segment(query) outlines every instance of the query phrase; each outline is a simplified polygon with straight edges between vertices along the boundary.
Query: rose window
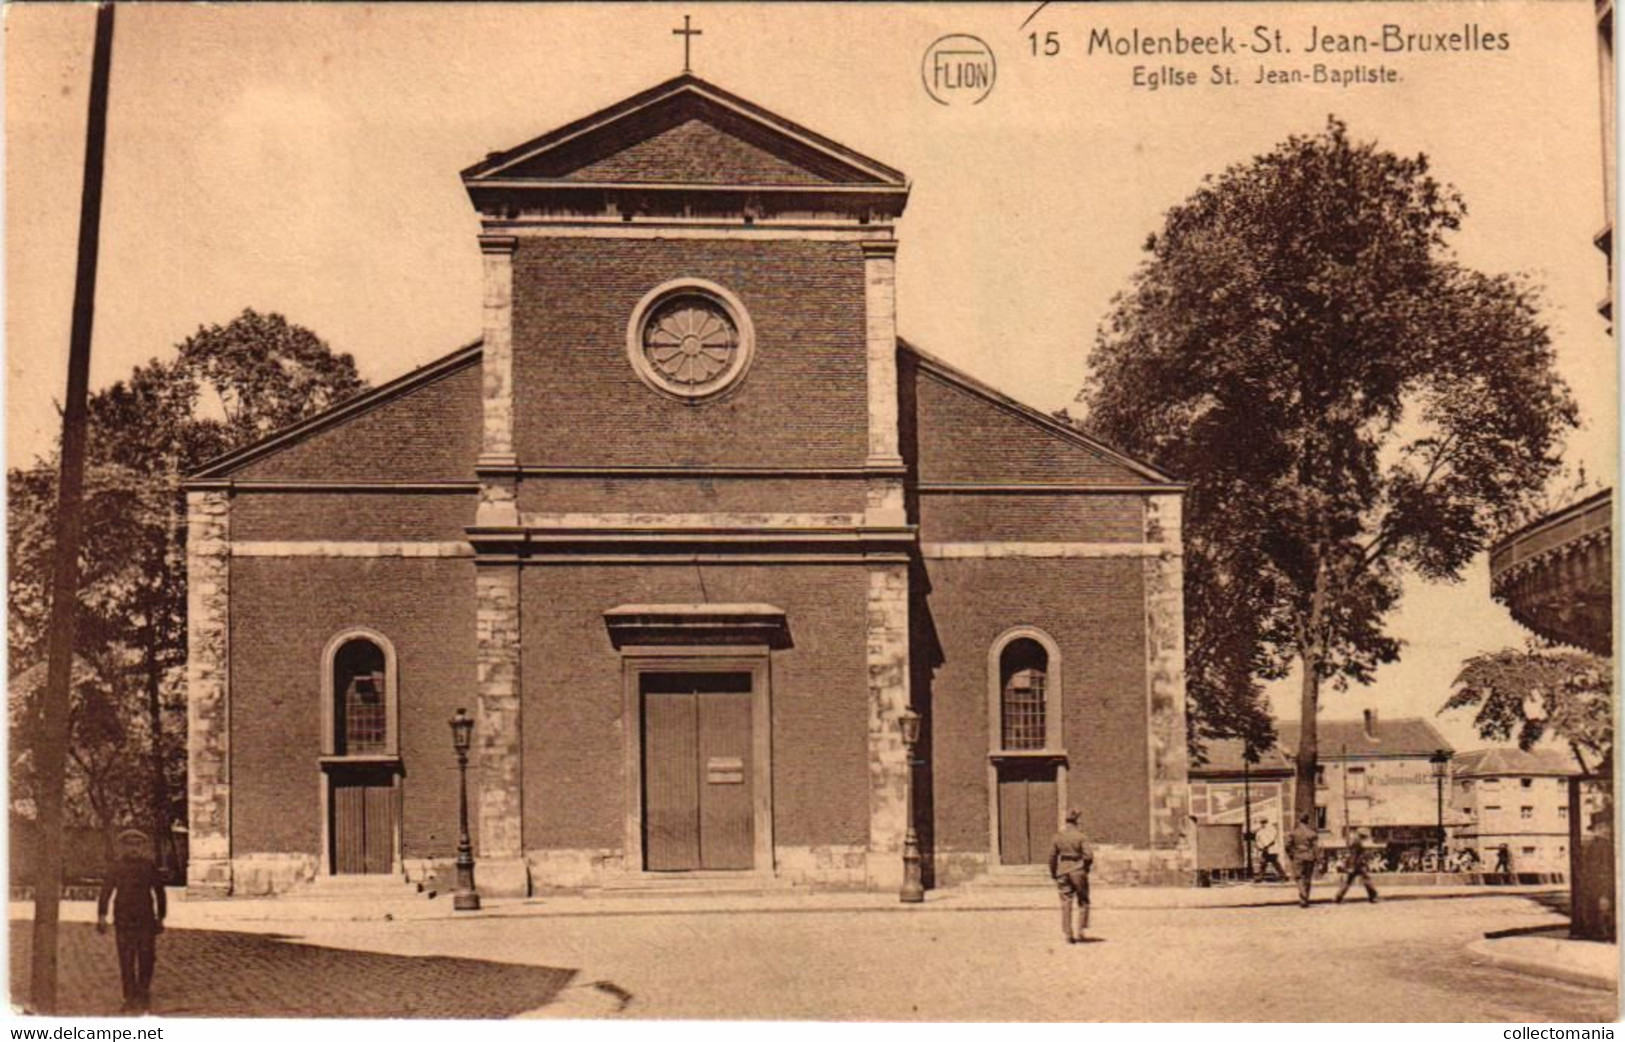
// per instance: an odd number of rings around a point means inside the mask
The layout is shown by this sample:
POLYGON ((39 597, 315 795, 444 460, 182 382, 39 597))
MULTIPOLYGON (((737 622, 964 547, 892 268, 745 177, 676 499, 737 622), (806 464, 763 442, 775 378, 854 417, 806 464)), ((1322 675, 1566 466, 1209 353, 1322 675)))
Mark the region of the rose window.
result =
POLYGON ((723 394, 738 383, 749 366, 753 349, 752 323, 741 302, 723 286, 696 278, 670 282, 650 290, 634 309, 628 325, 627 348, 632 368, 647 385, 663 394, 694 405, 723 394))
POLYGON ((653 372, 662 380, 677 387, 702 389, 714 383, 732 368, 739 346, 738 329, 720 305, 703 297, 681 296, 664 303, 652 312, 644 331, 643 350, 653 372))

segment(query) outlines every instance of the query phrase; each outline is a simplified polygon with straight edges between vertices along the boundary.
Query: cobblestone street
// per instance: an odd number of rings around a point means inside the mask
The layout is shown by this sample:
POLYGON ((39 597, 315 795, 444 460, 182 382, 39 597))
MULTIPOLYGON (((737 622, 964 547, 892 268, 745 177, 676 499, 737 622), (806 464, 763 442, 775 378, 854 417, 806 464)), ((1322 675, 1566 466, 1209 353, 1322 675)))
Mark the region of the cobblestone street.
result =
MULTIPOLYGON (((917 908, 832 909, 811 898, 802 907, 673 910, 654 900, 627 901, 610 911, 573 898, 548 899, 468 919, 246 920, 226 930, 172 929, 162 939, 154 995, 157 1012, 171 1015, 505 1017, 533 1011, 543 1016, 799 1020, 1436 1021, 1538 1022, 1615 1020, 1615 993, 1522 975, 1476 958, 1464 949, 1489 931, 1538 930, 1564 921, 1535 901, 1515 896, 1416 898, 1398 895, 1377 905, 1168 908, 1102 907, 1091 930, 1098 943, 1070 947, 1056 943, 1060 931, 1047 901, 1025 909, 959 907, 948 901, 917 908)), ((112 940, 72 922, 65 926, 64 989, 70 1009, 87 1013, 116 1010, 118 987, 112 940)), ((13 988, 26 979, 27 924, 13 923, 13 988)), ((210 916, 241 914, 228 903, 197 907, 210 916)), ((278 902, 258 902, 274 917, 278 902)))
MULTIPOLYGON (((464 1019, 510 1017, 550 1002, 573 976, 566 970, 492 962, 473 958, 411 957, 296 944, 276 935, 171 928, 160 936, 153 986, 153 1012, 158 1015, 210 1017, 432 1017, 464 1019)), ((62 924, 59 996, 63 1015, 116 1015, 122 1001, 113 934, 97 935, 87 923, 62 924)), ((13 921, 10 945, 12 995, 15 1002, 26 1003, 31 935, 30 922, 13 921)))

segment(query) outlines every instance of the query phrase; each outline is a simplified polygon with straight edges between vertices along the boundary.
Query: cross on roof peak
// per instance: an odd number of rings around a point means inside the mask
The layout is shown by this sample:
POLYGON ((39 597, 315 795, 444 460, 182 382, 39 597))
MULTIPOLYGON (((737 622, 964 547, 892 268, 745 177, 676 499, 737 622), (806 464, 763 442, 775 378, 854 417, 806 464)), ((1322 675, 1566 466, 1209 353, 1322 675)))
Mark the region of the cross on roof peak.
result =
POLYGON ((685 14, 683 28, 672 30, 673 35, 679 35, 683 37, 684 53, 684 66, 683 73, 691 73, 690 46, 692 37, 703 34, 703 30, 690 28, 690 16, 685 14))

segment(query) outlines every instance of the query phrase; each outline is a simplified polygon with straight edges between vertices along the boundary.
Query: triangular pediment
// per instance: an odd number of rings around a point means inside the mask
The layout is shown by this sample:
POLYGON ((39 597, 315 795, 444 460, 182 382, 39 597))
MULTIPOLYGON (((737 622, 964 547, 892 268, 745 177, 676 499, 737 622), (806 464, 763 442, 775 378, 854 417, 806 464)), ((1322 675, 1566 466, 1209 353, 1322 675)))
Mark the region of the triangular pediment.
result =
POLYGON ((687 74, 510 150, 494 154, 462 174, 467 183, 542 182, 588 185, 723 185, 789 187, 858 186, 901 187, 906 183, 902 173, 687 74))

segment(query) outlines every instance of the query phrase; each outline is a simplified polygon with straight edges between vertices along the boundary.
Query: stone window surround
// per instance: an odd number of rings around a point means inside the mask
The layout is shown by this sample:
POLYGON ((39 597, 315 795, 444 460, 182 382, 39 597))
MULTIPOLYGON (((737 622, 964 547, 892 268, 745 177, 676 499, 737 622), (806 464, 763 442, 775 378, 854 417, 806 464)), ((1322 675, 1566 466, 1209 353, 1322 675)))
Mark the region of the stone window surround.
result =
POLYGON ((746 379, 755 355, 755 332, 749 313, 736 295, 718 283, 700 278, 684 277, 667 281, 648 291, 634 307, 628 322, 627 339, 628 360, 638 376, 647 386, 666 397, 692 405, 713 401, 736 390, 746 379), (644 342, 647 320, 661 305, 674 298, 686 295, 698 296, 712 301, 725 311, 734 324, 738 340, 735 358, 724 375, 711 384, 692 389, 684 389, 669 382, 656 372, 646 355, 644 342))
POLYGON ((332 769, 351 765, 371 765, 390 768, 396 803, 395 830, 391 840, 391 875, 398 875, 402 863, 399 803, 399 778, 401 763, 399 754, 398 661, 393 643, 381 633, 370 628, 357 626, 344 629, 329 640, 322 653, 322 731, 319 778, 319 823, 320 845, 316 873, 318 877, 335 876, 332 825, 332 769), (334 752, 336 697, 335 671, 337 653, 345 644, 358 639, 368 640, 383 652, 385 664, 386 745, 383 754, 339 755, 334 752))
POLYGON ((329 640, 322 653, 322 731, 320 755, 325 762, 359 762, 376 761, 381 756, 398 760, 399 753, 398 684, 397 656, 392 642, 378 631, 365 627, 351 627, 343 630, 329 640), (371 642, 383 653, 385 664, 386 739, 384 753, 344 756, 336 753, 334 739, 336 724, 336 700, 338 696, 334 672, 338 652, 346 644, 357 639, 371 642))
POLYGON ((1000 761, 1019 759, 1053 761, 1056 767, 1057 829, 1064 827, 1066 810, 1070 807, 1068 792, 1068 758, 1064 745, 1063 722, 1064 701, 1063 660, 1059 646, 1046 631, 1024 623, 1005 630, 991 644, 987 660, 987 710, 989 749, 986 768, 989 823, 989 869, 1000 869, 998 772, 1000 761), (1002 697, 1001 658, 1004 650, 1010 643, 1023 638, 1033 640, 1043 647, 1048 657, 1046 676, 1046 740, 1044 750, 1002 750, 1002 697))
POLYGON ((647 872, 644 867, 643 836, 643 793, 642 676, 646 673, 701 673, 738 672, 751 674, 752 724, 753 868, 726 872, 729 877, 771 879, 775 874, 773 806, 771 651, 766 644, 733 646, 636 646, 621 646, 623 685, 622 720, 637 722, 623 729, 623 775, 626 780, 623 842, 625 875, 644 878, 671 878, 695 873, 647 872))

